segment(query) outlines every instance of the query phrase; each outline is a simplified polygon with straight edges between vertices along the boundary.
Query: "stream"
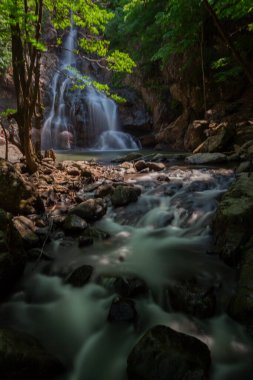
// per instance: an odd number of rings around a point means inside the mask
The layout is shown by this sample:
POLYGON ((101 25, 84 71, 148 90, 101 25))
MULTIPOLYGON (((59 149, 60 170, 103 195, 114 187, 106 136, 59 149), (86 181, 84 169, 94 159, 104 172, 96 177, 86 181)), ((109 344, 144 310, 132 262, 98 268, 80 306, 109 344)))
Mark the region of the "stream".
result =
POLYGON ((46 253, 55 259, 51 264, 42 260, 36 267, 33 262, 27 266, 20 288, 0 309, 0 318, 7 324, 36 336, 48 350, 55 354, 66 364, 68 371, 60 380, 127 380, 126 365, 127 357, 132 348, 146 330, 158 324, 166 325, 178 331, 195 336, 207 344, 211 351, 212 359, 211 380, 225 380, 252 379, 252 365, 253 344, 244 328, 228 316, 225 311, 235 287, 235 272, 219 260, 212 250, 211 230, 210 226, 219 199, 233 181, 233 173, 231 169, 213 168, 192 168, 180 166, 171 166, 161 173, 148 173, 129 175, 124 180, 141 188, 142 193, 137 202, 124 207, 113 208, 109 206, 105 216, 94 225, 110 234, 110 238, 96 242, 91 246, 83 248, 78 247, 77 239, 60 235, 46 246, 46 253), (169 289, 192 279, 206 292, 212 292, 216 300, 214 315, 201 319, 176 310, 172 305, 169 289), (114 284, 118 277, 124 278, 133 277, 143 280, 147 285, 148 291, 133 298, 137 315, 136 322, 108 321, 108 316, 112 302, 117 296, 114 284), (82 265, 87 264, 95 268, 92 279, 89 283, 81 288, 75 288, 62 282, 61 276, 82 265), (45 275, 49 265, 51 276, 45 275))

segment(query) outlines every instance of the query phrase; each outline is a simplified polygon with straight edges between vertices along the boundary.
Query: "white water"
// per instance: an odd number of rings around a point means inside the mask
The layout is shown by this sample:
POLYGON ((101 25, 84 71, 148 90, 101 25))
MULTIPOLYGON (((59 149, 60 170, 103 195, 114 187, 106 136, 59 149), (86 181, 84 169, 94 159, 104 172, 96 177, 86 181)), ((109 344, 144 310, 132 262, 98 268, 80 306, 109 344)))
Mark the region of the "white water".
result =
POLYGON ((70 66, 76 67, 76 58, 74 52, 76 42, 77 32, 72 26, 65 42, 60 68, 53 77, 51 90, 52 96, 51 107, 42 130, 41 143, 42 149, 47 149, 51 148, 60 149, 65 149, 86 148, 104 151, 109 150, 139 150, 140 144, 130 134, 124 133, 119 130, 118 110, 116 103, 103 93, 98 91, 92 86, 87 87, 86 92, 79 90, 72 90, 73 85, 78 81, 87 84, 80 75, 69 69, 70 66))
POLYGON ((143 193, 138 202, 123 208, 108 210, 107 215, 96 225, 112 234, 110 239, 85 249, 78 249, 76 241, 65 239, 52 242, 47 250, 55 259, 51 272, 66 273, 84 263, 93 265, 96 271, 92 282, 79 290, 65 284, 57 277, 50 277, 39 273, 31 274, 29 270, 23 289, 0 309, 0 318, 38 337, 48 349, 60 357, 70 370, 63 380, 126 380, 126 359, 133 345, 147 329, 157 324, 164 324, 174 329, 198 337, 211 348, 213 365, 210 380, 252 380, 252 364, 253 344, 243 327, 228 317, 225 312, 226 305, 233 291, 234 283, 234 273, 214 256, 206 254, 210 248, 210 225, 217 203, 217 199, 226 189, 231 181, 231 171, 177 169, 168 169, 169 182, 158 182, 156 173, 128 180, 142 187, 143 193), (216 286, 218 302, 215 316, 203 321, 171 310, 165 290, 168 285, 193 276, 205 287, 216 286), (132 273, 145 280, 150 290, 150 295, 135 300, 139 320, 136 325, 124 323, 108 323, 107 318, 111 303, 116 294, 111 285, 111 277, 132 273), (98 280, 99 276, 103 277, 102 285, 98 280))

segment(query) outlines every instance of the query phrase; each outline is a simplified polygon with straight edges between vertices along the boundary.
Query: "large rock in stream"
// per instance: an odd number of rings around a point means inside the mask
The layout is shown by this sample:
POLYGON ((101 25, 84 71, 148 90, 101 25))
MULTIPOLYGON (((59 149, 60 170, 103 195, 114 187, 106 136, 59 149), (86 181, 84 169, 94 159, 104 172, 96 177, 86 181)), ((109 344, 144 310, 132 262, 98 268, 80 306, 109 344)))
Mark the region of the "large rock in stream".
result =
POLYGON ((52 380, 63 371, 63 367, 59 360, 47 352, 36 339, 24 333, 5 328, 0 328, 0 369, 1 379, 6 380, 19 380, 23 379, 28 380, 52 380))
POLYGON ((228 191, 223 197, 218 207, 213 224, 214 239, 216 250, 220 255, 221 258, 227 263, 231 265, 236 265, 240 259, 240 254, 244 244, 248 241, 252 234, 253 230, 253 175, 249 176, 246 172, 239 175, 234 183, 228 191))
POLYGON ((69 211, 69 214, 73 214, 78 216, 88 222, 93 222, 101 218, 105 214, 107 209, 103 199, 99 198, 95 198, 97 199, 89 199, 81 203, 73 208, 69 211))
POLYGON ((6 213, 4 210, 0 209, 0 300, 4 299, 13 289, 16 283, 19 279, 23 272, 25 264, 26 258, 24 253, 22 249, 23 248, 21 239, 15 228, 10 214, 6 213))
POLYGON ((253 236, 250 240, 241 255, 241 263, 239 273, 239 279, 237 289, 235 294, 230 303, 229 310, 229 314, 235 319, 249 327, 253 332, 253 236))
POLYGON ((141 193, 141 189, 137 187, 125 186, 117 186, 117 187, 111 197, 111 202, 114 207, 118 207, 126 205, 132 202, 137 202, 138 198, 141 193))
POLYGON ((211 362, 209 349, 206 345, 196 338, 174 331, 168 327, 159 325, 154 327, 148 331, 134 347, 128 357, 128 361, 127 372, 129 380, 204 380, 208 379, 208 375, 211 362))
POLYGON ((230 265, 235 266, 239 269, 239 277, 236 291, 230 303, 228 313, 235 319, 246 325, 253 331, 253 217, 253 176, 246 173, 242 173, 237 178, 235 182, 224 196, 219 205, 213 225, 213 229, 216 246, 216 250, 224 261, 230 265))
POLYGON ((197 164, 195 165, 204 164, 210 164, 223 163, 227 161, 227 158, 225 154, 221 153, 196 153, 185 158, 186 163, 191 164, 197 164))
POLYGON ((44 207, 43 203, 41 199, 34 188, 28 183, 24 179, 21 173, 16 169, 14 165, 0 158, 0 207, 14 214, 27 214, 37 212, 44 212, 44 207))

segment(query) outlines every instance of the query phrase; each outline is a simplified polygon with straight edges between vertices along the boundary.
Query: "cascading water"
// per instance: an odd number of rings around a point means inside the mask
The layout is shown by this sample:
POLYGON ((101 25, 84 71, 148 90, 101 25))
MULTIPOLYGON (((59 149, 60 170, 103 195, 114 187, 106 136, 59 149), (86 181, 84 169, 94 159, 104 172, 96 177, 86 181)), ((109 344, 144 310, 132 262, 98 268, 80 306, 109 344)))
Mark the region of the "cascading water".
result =
POLYGON ((78 289, 64 283, 59 277, 33 273, 26 280, 22 291, 0 308, 0 320, 6 320, 11 324, 38 337, 48 349, 60 357, 71 371, 62 378, 66 380, 126 380, 126 365, 127 357, 133 346, 146 330, 155 325, 161 324, 197 337, 209 346, 212 356, 212 369, 209 380, 225 380, 252 379, 252 355, 253 343, 242 326, 228 317, 226 313, 226 305, 233 292, 234 272, 215 256, 207 254, 210 247, 210 224, 216 208, 218 197, 225 192, 232 179, 231 170, 216 170, 171 168, 164 172, 168 179, 162 181, 157 173, 130 178, 129 182, 139 185, 142 189, 142 194, 138 201, 123 208, 109 209, 106 215, 96 226, 110 233, 111 238, 104 241, 98 241, 92 246, 80 249, 76 241, 64 239, 52 241, 46 251, 56 259, 52 265, 52 273, 64 273, 85 263, 95 267, 95 275, 90 283, 78 289), (216 314, 204 320, 171 310, 167 289, 178 282, 195 277, 204 289, 211 289, 217 296, 216 314), (150 293, 134 299, 138 316, 138 323, 110 323, 107 318, 112 300, 117 296, 113 284, 116 276, 137 276, 147 283, 150 293))
POLYGON ((42 149, 47 149, 51 148, 60 149, 64 149, 87 148, 95 150, 138 150, 141 144, 129 134, 121 132, 119 128, 118 111, 116 103, 111 99, 91 86, 87 86, 86 90, 73 89, 73 84, 81 80, 86 84, 79 74, 72 70, 70 70, 70 66, 75 67, 77 62, 74 54, 73 54, 77 32, 72 26, 64 45, 64 52, 62 58, 62 63, 58 72, 55 73, 52 83, 52 96, 51 107, 43 127, 41 141, 42 149))

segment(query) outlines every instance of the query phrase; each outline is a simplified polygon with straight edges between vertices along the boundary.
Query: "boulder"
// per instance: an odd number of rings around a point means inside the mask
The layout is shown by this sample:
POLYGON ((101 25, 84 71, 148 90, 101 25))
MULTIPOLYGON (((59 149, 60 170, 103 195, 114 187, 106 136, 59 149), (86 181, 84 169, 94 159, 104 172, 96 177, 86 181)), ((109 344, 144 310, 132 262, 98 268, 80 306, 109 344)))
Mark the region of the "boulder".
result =
POLYGON ((214 315, 215 311, 216 303, 216 298, 214 288, 210 287, 208 288, 197 283, 193 278, 192 280, 186 280, 172 286, 168 289, 169 295, 169 300, 172 307, 175 311, 183 312, 195 317, 200 318, 208 318, 214 315))
POLYGON ((35 231, 35 227, 32 221, 26 217, 21 215, 13 218, 13 227, 12 227, 14 235, 18 236, 18 239, 21 239, 23 243, 24 247, 29 248, 37 246, 40 241, 39 237, 38 236, 34 231, 35 231))
POLYGON ((187 151, 192 151, 198 147, 206 138, 206 132, 208 128, 209 124, 209 122, 205 120, 195 120, 191 123, 190 123, 184 137, 184 146, 187 151))
POLYGON ((82 218, 74 214, 68 214, 66 218, 63 225, 63 229, 68 233, 80 233, 87 228, 88 225, 86 221, 82 218))
POLYGON ((74 287, 81 287, 85 285, 90 279, 93 272, 93 267, 89 265, 82 265, 82 266, 77 268, 68 276, 67 277, 65 281, 66 283, 71 285, 74 287))
POLYGON ((250 176, 246 173, 241 173, 236 179, 236 180, 230 188, 225 194, 220 202, 212 225, 215 244, 215 249, 226 263, 232 265, 236 265, 240 259, 240 250, 243 244, 245 244, 249 239, 252 233, 253 227, 253 221, 252 217, 253 211, 253 175, 250 176))
POLYGON ((161 163, 155 162, 147 162, 146 165, 149 169, 151 171, 160 171, 165 169, 165 165, 164 164, 160 162, 161 163))
POLYGON ((132 161, 140 159, 142 156, 142 154, 137 152, 131 152, 124 156, 118 158, 113 161, 117 163, 122 163, 126 161, 132 161))
POLYGON ((118 277, 115 281, 114 284, 114 288, 117 293, 121 296, 124 297, 132 297, 145 296, 148 294, 149 290, 146 284, 142 279, 134 277, 125 277, 127 278, 122 277, 118 277))
POLYGON ((36 339, 25 333, 5 328, 0 328, 0 368, 1 378, 7 380, 16 380, 20 379, 33 380, 52 380, 64 370, 63 366, 58 359, 46 351, 36 339))
POLYGON ((93 240, 104 240, 109 238, 110 237, 109 233, 106 232, 95 227, 89 225, 82 233, 82 234, 80 237, 80 239, 85 238, 89 238, 93 240))
POLYGON ((18 252, 14 255, 8 251, 0 253, 0 299, 2 299, 8 295, 10 291, 12 291, 17 282, 20 278, 23 272, 25 264, 25 257, 22 253, 18 252))
POLYGON ((96 189, 95 196, 95 197, 100 198, 102 198, 113 193, 114 189, 115 188, 111 185, 113 184, 104 184, 100 186, 96 189))
POLYGON ((39 212, 44 212, 44 206, 42 201, 35 189, 31 185, 25 181, 21 173, 17 170, 13 164, 2 159, 0 159, 0 208, 1 208, 14 214, 23 214, 39 212))
POLYGON ((253 254, 252 256, 253 248, 253 236, 250 240, 241 254, 241 256, 238 285, 236 292, 231 301, 229 307, 228 311, 231 317, 244 324, 253 330, 253 254))
POLYGON ((111 305, 108 317, 108 321, 113 322, 135 322, 137 317, 137 313, 135 308, 135 304, 133 300, 129 299, 121 298, 116 298, 111 305))
POLYGON ((114 192, 111 197, 111 201, 113 206, 116 207, 123 206, 128 204, 132 202, 136 202, 141 192, 140 188, 136 187, 127 186, 123 186, 119 185, 114 191, 114 192))
POLYGON ((185 133, 188 127, 189 121, 190 116, 188 111, 186 110, 185 109, 184 113, 175 120, 168 125, 163 125, 158 133, 156 134, 155 139, 157 144, 161 144, 163 145, 165 144, 174 150, 183 150, 184 148, 184 144, 183 142, 185 133))
POLYGON ((234 126, 224 122, 225 123, 217 124, 213 123, 209 125, 209 130, 210 136, 201 144, 194 150, 194 153, 212 153, 221 151, 228 150, 229 143, 230 143, 235 133, 234 130, 234 126))
POLYGON ((210 164, 223 163, 227 161, 227 157, 225 154, 221 153, 196 153, 185 158, 185 162, 189 164, 197 164, 195 165, 202 164, 210 164))
POLYGON ((97 198, 95 199, 89 199, 81 203, 73 208, 69 211, 69 214, 74 214, 82 218, 88 222, 93 222, 101 218, 105 214, 107 209, 105 204, 101 198, 97 198))
POLYGON ((141 171, 147 167, 146 162, 143 160, 138 160, 134 165, 136 170, 139 171, 141 171))
POLYGON ((128 356, 127 365, 128 380, 207 380, 211 363, 210 352, 207 346, 199 340, 193 337, 175 331, 165 326, 158 325, 149 330, 145 334, 134 347, 128 356))

